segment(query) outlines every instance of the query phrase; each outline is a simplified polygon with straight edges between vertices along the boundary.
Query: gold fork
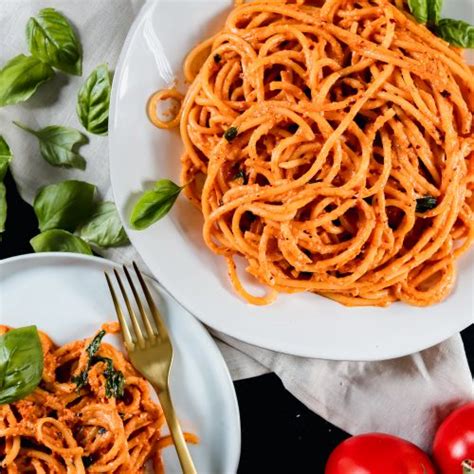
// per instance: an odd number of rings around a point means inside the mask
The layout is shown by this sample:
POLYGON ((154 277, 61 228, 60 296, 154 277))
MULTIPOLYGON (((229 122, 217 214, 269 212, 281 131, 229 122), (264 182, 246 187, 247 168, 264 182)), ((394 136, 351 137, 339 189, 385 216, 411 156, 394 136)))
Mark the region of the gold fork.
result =
POLYGON ((114 268, 114 273, 130 317, 132 328, 128 326, 108 273, 104 272, 120 325, 125 346, 133 366, 150 382, 157 392, 179 459, 183 474, 196 474, 196 470, 188 449, 172 403, 169 387, 169 376, 173 358, 173 347, 167 329, 142 275, 134 261, 133 266, 146 299, 155 325, 155 329, 146 313, 130 274, 124 264, 123 269, 135 299, 145 332, 143 332, 138 319, 133 309, 119 274, 114 268))

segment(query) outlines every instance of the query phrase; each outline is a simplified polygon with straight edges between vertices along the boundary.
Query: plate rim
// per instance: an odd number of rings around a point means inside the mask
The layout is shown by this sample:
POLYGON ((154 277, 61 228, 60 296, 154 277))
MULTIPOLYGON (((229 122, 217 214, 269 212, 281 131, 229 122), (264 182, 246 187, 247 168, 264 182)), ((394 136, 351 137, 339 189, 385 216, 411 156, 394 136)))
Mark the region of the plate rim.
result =
MULTIPOLYGON (((197 331, 201 332, 203 337, 209 344, 210 350, 214 352, 214 359, 217 365, 219 365, 225 377, 225 383, 231 395, 231 408, 235 422, 233 438, 237 439, 233 457, 228 461, 233 473, 237 472, 241 456, 242 440, 242 430, 239 406, 235 388, 233 382, 228 366, 222 354, 213 338, 202 322, 182 305, 171 293, 152 276, 144 272, 145 277, 153 282, 153 285, 163 292, 188 314, 197 331)), ((4 267, 19 261, 32 260, 34 266, 36 261, 43 261, 50 262, 64 258, 80 261, 87 261, 92 262, 101 267, 109 266, 115 269, 120 269, 122 266, 118 263, 106 258, 90 255, 65 252, 44 252, 40 253, 32 253, 19 255, 0 260, 0 277, 4 267)))
MULTIPOLYGON (((430 348, 450 338, 467 327, 474 321, 462 321, 457 329, 451 329, 443 334, 439 334, 427 341, 419 343, 411 342, 409 346, 402 345, 387 351, 380 351, 378 346, 367 351, 367 355, 354 354, 352 357, 345 353, 327 351, 319 352, 306 347, 298 347, 284 339, 280 339, 276 342, 268 339, 261 340, 258 335, 243 331, 241 328, 234 328, 230 331, 224 323, 207 320, 200 309, 193 306, 183 294, 178 285, 169 285, 170 281, 165 272, 159 271, 154 264, 149 252, 145 251, 135 232, 131 232, 125 215, 122 208, 117 206, 122 223, 134 248, 166 290, 179 304, 208 327, 241 341, 264 349, 295 356, 343 361, 378 361, 389 360, 410 355, 430 348)), ((124 79, 123 75, 130 49, 138 34, 153 10, 160 4, 166 4, 170 0, 148 0, 144 5, 131 26, 121 51, 115 70, 115 80, 112 85, 109 127, 109 171, 112 193, 115 202, 117 202, 116 193, 117 186, 114 171, 118 164, 117 160, 113 159, 112 144, 115 133, 116 110, 120 107, 119 91, 124 79)), ((201 0, 190 0, 194 3, 199 3, 201 0)))

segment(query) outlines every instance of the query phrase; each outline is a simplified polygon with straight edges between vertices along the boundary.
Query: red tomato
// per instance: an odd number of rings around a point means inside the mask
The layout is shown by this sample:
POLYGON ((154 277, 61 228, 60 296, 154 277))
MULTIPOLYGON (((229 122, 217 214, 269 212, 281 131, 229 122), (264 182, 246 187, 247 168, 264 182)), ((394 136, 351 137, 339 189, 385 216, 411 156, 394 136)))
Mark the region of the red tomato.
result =
POLYGON ((436 434, 433 445, 433 452, 434 458, 442 474, 463 474, 462 463, 466 460, 474 460, 474 402, 466 405, 456 410, 447 417, 440 426, 436 434))
POLYGON ((372 433, 352 437, 342 443, 332 452, 326 465, 325 474, 435 474, 434 468, 427 455, 419 448, 413 444, 394 436, 378 433, 372 433))

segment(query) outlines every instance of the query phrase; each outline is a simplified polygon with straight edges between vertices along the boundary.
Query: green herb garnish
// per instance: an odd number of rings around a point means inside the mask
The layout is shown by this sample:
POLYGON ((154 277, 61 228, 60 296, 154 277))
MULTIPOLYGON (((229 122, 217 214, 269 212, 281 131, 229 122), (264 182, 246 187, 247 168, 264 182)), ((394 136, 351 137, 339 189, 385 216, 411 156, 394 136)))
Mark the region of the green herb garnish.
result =
POLYGON ((446 19, 442 19, 437 25, 436 32, 439 36, 451 44, 452 44, 461 48, 474 48, 474 26, 466 22, 460 20, 446 19))
POLYGON ((418 22, 422 23, 437 24, 440 18, 442 8, 443 0, 408 0, 408 6, 410 11, 417 20, 418 22))
POLYGON ((89 357, 89 359, 92 359, 98 351, 100 347, 102 340, 106 334, 106 330, 100 330, 95 336, 91 342, 86 349, 86 351, 89 357))
POLYGON ((62 252, 79 253, 89 255, 94 255, 89 245, 83 240, 67 231, 59 229, 49 229, 37 235, 30 240, 30 244, 36 253, 45 252, 62 252))
POLYGON ((26 327, 13 329, 0 336, 0 405, 11 403, 27 396, 37 387, 42 378, 44 358, 40 339, 35 325, 26 327))
POLYGON ((88 383, 88 372, 92 364, 92 359, 98 351, 100 347, 102 340, 106 333, 104 330, 100 330, 95 336, 91 342, 86 348, 86 352, 89 358, 85 369, 79 373, 79 375, 73 377, 72 380, 76 385, 78 390, 84 386, 88 383))
POLYGON ((436 34, 443 39, 453 45, 463 48, 474 48, 474 26, 462 20, 446 19, 441 19, 441 13, 443 5, 443 0, 408 0, 408 6, 410 11, 418 22, 425 24, 436 34))
POLYGON ((48 185, 40 189, 34 201, 34 210, 39 222, 39 227, 42 232, 51 229, 61 229, 73 232, 79 224, 80 224, 92 214, 94 207, 95 186, 86 182, 73 180, 69 180, 54 184, 48 185))
POLYGON ((51 79, 55 75, 54 71, 51 67, 34 57, 21 54, 8 61, 0 72, 0 107, 14 104, 28 100, 34 94, 41 84, 51 79))
POLYGON ((103 362, 106 364, 106 368, 103 374, 106 379, 106 397, 109 398, 113 397, 118 398, 123 397, 125 384, 125 379, 124 375, 121 371, 117 370, 113 367, 113 363, 112 359, 108 358, 104 358, 94 357, 94 363, 99 362, 103 362))
POLYGON ((83 464, 85 468, 87 468, 91 466, 94 462, 94 458, 93 457, 89 455, 90 456, 83 456, 82 459, 83 464))
POLYGON ((170 211, 176 200, 183 188, 179 186, 170 180, 166 179, 162 179, 156 182, 153 190, 145 191, 136 203, 132 211, 130 219, 130 223, 133 228, 138 230, 142 230, 148 227, 162 218, 170 211))
POLYGON ((52 8, 45 8, 40 11, 38 15, 29 19, 26 32, 28 44, 31 54, 46 64, 70 74, 81 75, 82 71, 82 56, 80 44, 69 21, 60 13, 52 8))
POLYGON ((106 64, 97 67, 89 76, 81 88, 78 95, 76 110, 80 121, 86 130, 97 135, 107 135, 108 131, 109 108, 110 102, 111 86, 110 73, 106 64))
POLYGON ((238 133, 238 129, 235 127, 230 127, 224 134, 224 138, 229 142, 230 142, 235 139, 238 133))
POLYGON ((71 379, 76 385, 78 391, 88 383, 88 374, 91 367, 97 363, 102 362, 107 366, 103 373, 106 381, 105 387, 106 397, 109 398, 113 397, 118 398, 123 397, 125 384, 125 378, 122 372, 114 368, 112 359, 105 357, 96 356, 102 342, 102 340, 105 335, 105 331, 101 330, 96 335, 86 349, 86 351, 89 357, 86 368, 76 376, 71 379))
POLYGON ((75 168, 84 170, 86 166, 86 160, 77 152, 77 148, 88 142, 87 137, 74 128, 59 126, 49 126, 39 130, 34 130, 21 123, 13 121, 13 123, 22 129, 37 137, 39 141, 41 155, 43 159, 53 166, 68 168, 75 168))
POLYGON ((416 201, 416 212, 421 213, 423 213, 433 209, 437 206, 437 198, 435 197, 430 196, 426 196, 422 198, 418 198, 416 201))
POLYGON ((114 203, 106 201, 98 204, 93 213, 82 225, 78 231, 79 236, 88 243, 104 248, 120 246, 128 243, 128 239, 121 222, 118 212, 114 203))

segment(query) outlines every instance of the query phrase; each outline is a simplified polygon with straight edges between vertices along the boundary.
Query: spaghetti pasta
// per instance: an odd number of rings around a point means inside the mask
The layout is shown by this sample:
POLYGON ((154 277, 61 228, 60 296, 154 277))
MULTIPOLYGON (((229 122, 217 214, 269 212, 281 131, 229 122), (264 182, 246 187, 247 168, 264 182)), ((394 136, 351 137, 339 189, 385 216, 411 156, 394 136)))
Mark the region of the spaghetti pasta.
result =
POLYGON ((180 111, 180 131, 185 150, 182 159, 181 183, 189 183, 185 193, 204 215, 203 235, 208 248, 226 259, 235 292, 252 304, 269 304, 281 293, 314 292, 348 305, 385 306, 398 300, 420 307, 436 303, 448 296, 455 283, 455 261, 472 245, 474 238, 474 140, 472 114, 474 107, 474 75, 463 59, 461 50, 453 48, 411 18, 402 0, 328 0, 324 1, 259 0, 239 3, 230 13, 221 32, 196 47, 185 60, 185 78, 191 82, 180 111), (269 289, 264 297, 250 295, 240 282, 234 259, 244 256, 248 272, 269 289))
MULTIPOLYGON (((107 332, 118 332, 118 322, 104 325, 104 330, 93 338, 69 343, 58 348, 46 334, 40 333, 44 356, 44 365, 42 381, 32 394, 21 400, 10 404, 0 405, 0 471, 9 474, 34 472, 41 474, 122 473, 144 473, 146 463, 151 460, 156 474, 164 471, 159 450, 172 443, 169 436, 161 437, 160 430, 164 424, 164 417, 160 406, 151 399, 148 383, 135 370, 122 353, 107 343, 100 344, 101 337, 107 332), (119 397, 109 395, 107 380, 111 370, 116 371, 118 381, 123 375, 123 394, 119 397), (90 362, 90 343, 96 344, 95 363, 90 362), (85 372, 87 382, 82 385, 77 382, 85 372)), ((185 437, 190 442, 197 442, 196 436, 186 432, 185 437)), ((7 332, 10 328, 0 325, 0 334, 7 332)))

